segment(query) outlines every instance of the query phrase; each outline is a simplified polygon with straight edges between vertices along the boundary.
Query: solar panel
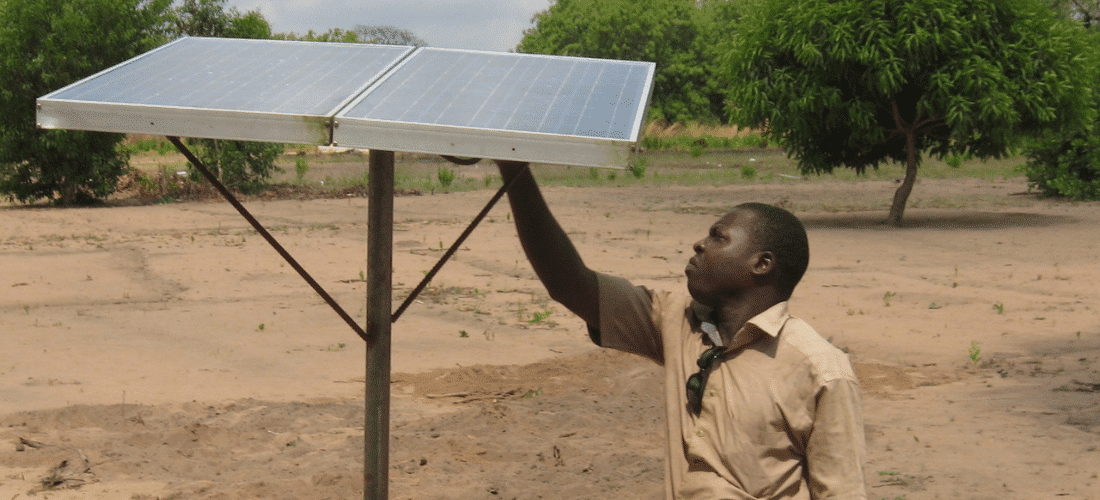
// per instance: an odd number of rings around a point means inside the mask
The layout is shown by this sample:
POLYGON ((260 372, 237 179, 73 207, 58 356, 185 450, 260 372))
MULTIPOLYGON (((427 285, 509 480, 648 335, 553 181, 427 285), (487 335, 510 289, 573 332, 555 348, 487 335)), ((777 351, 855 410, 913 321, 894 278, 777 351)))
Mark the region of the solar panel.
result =
POLYGON ((340 146, 361 147, 490 158, 601 166, 624 165, 631 145, 636 142, 648 98, 654 65, 649 63, 552 56, 430 48, 423 48, 413 54, 338 116, 334 139, 340 146))
POLYGON ((331 137, 328 119, 414 48, 410 47, 377 45, 204 38, 183 38, 38 99, 40 127, 278 142, 329 144, 331 137))
POLYGON ((623 166, 638 137, 656 65, 649 63, 538 55, 380 45, 201 38, 182 38, 38 99, 40 127, 255 141, 337 145, 350 147, 591 166, 623 166))

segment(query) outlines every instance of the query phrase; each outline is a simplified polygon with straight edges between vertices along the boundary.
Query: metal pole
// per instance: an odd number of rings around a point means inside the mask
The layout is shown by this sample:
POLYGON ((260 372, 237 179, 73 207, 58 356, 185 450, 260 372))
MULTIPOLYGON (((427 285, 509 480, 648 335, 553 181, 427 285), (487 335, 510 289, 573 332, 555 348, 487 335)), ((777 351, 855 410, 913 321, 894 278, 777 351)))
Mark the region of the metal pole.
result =
POLYGON ((368 242, 367 263, 367 318, 366 331, 369 339, 366 352, 364 450, 364 500, 385 500, 388 496, 390 388, 391 352, 391 311, 394 156, 393 151, 378 151, 371 149, 369 160, 368 242))

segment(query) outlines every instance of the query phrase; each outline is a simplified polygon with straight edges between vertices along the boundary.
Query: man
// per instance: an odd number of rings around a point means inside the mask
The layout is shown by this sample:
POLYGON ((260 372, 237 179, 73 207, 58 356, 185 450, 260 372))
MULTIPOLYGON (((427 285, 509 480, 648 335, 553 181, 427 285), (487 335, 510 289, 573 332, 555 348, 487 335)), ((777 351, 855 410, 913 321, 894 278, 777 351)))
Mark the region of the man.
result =
POLYGON ((525 163, 498 161, 504 180, 516 179, 508 194, 522 248, 551 297, 586 321, 593 341, 601 346, 639 354, 665 366, 668 439, 665 496, 670 499, 866 499, 863 474, 864 444, 859 387, 847 357, 801 320, 787 314, 787 301, 808 265, 808 242, 802 224, 786 210, 761 204, 742 204, 710 226, 708 234, 692 246, 695 252, 686 267, 689 295, 653 291, 588 269, 567 236, 551 214, 529 169, 525 163))

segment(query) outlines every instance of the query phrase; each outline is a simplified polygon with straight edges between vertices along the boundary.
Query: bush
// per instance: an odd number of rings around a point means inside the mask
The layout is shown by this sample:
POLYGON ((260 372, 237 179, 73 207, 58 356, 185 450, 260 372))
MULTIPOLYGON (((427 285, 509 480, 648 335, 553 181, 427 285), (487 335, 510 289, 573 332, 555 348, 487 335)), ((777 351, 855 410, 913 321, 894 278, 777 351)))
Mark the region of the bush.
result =
POLYGON ((1058 137, 1049 137, 1033 142, 1024 153, 1029 159, 1023 167, 1030 186, 1048 196, 1062 196, 1075 200, 1100 200, 1100 139, 1091 133, 1080 133, 1068 138, 1058 137))
POLYGON ((118 147, 123 135, 65 130, 36 130, 35 99, 50 92, 136 55, 159 44, 170 0, 0 0, 0 90, 0 193, 24 203, 41 199, 54 200, 61 204, 84 204, 110 195, 125 170, 129 152, 118 147))
POLYGON ((628 168, 631 173, 635 178, 640 179, 645 177, 647 166, 647 161, 643 158, 637 157, 629 164, 628 168))
MULTIPOLYGON (((263 189, 271 177, 282 170, 274 164, 275 159, 284 152, 284 144, 242 141, 203 139, 192 139, 188 142, 196 149, 195 154, 203 163, 225 186, 247 194, 253 194, 263 189)), ((198 172, 193 172, 192 176, 197 176, 198 172)))
POLYGON ((296 180, 298 184, 303 184, 305 175, 308 171, 310 167, 309 167, 308 163, 304 157, 300 156, 296 158, 295 166, 296 176, 296 180))
POLYGON ((439 167, 437 170, 437 178, 441 186, 445 188, 451 185, 455 178, 455 173, 452 169, 444 167, 439 167))

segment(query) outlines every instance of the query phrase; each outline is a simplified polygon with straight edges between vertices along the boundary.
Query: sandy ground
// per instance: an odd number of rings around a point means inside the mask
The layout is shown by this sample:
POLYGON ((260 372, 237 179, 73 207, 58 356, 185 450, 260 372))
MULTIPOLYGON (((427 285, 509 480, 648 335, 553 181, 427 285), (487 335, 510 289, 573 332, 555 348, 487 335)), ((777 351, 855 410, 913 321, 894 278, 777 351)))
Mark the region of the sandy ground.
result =
MULTIPOLYGON (((225 202, 85 209, 5 208, 0 216, 0 499, 336 499, 362 496, 364 347, 361 341, 225 202)), ((683 269, 692 244, 727 207, 749 200, 786 204, 810 229, 812 267, 792 300, 792 311, 850 353, 863 384, 869 453, 866 482, 872 499, 1100 499, 1100 307, 1095 296, 1100 276, 1100 204, 1073 204, 1027 197, 1022 179, 1001 181, 922 181, 910 206, 944 205, 933 200, 962 199, 956 208, 910 208, 904 230, 880 226, 884 212, 838 212, 813 208, 843 206, 844 196, 889 199, 892 182, 803 182, 718 188, 548 188, 547 198, 591 267, 658 288, 684 289, 683 269)), ((520 252, 505 204, 499 206, 394 328, 390 490, 392 499, 659 498, 662 492, 662 416, 658 368, 631 356, 599 350, 590 344, 580 322, 548 299, 520 252)), ((355 317, 364 316, 365 199, 254 201, 247 206, 355 317)), ((482 191, 396 198, 394 301, 402 299, 491 195, 482 191)))

